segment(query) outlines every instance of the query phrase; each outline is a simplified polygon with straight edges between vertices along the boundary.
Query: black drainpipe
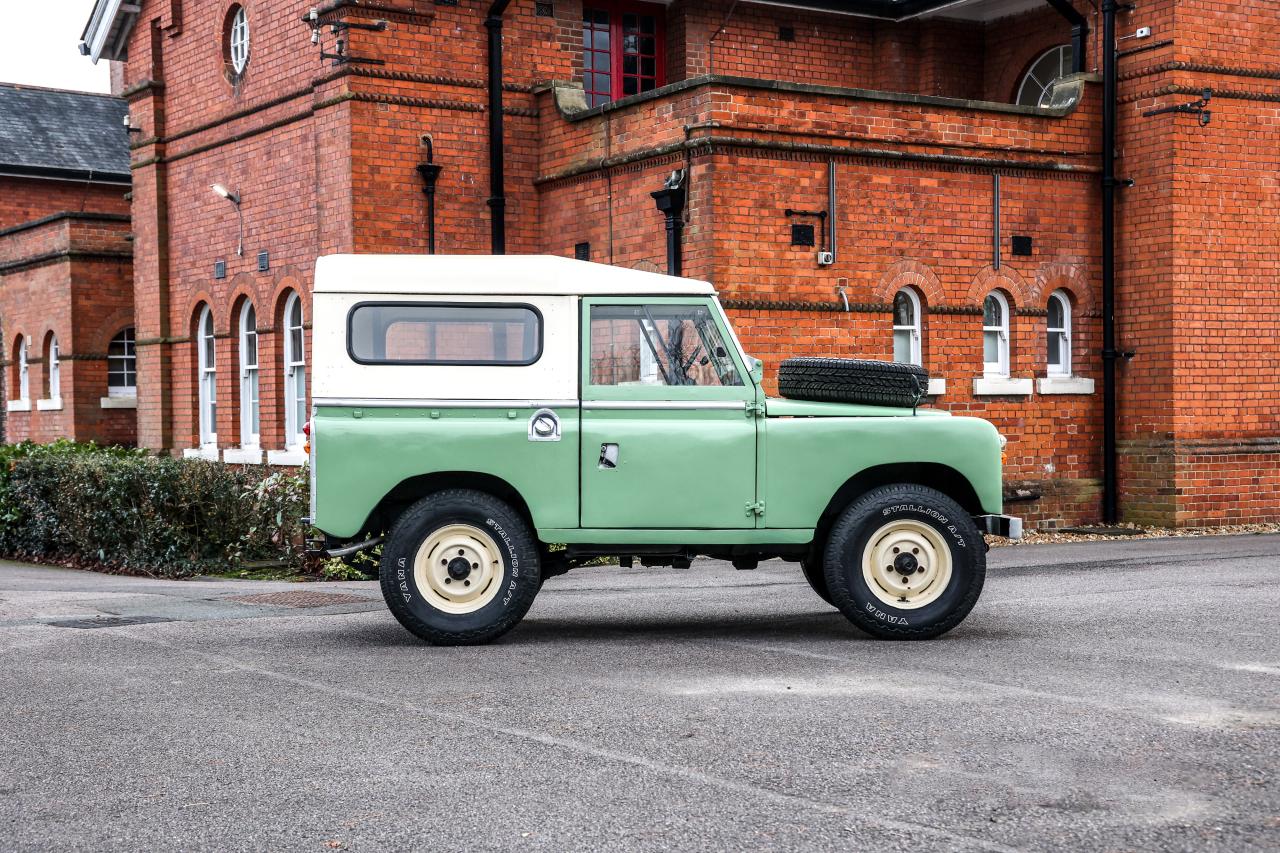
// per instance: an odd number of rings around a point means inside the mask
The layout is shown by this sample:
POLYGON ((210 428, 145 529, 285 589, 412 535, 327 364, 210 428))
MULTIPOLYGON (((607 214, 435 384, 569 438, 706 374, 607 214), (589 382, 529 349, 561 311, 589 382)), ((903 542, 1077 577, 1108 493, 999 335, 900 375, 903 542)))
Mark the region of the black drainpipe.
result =
POLYGON ((488 86, 490 193, 487 203, 491 210, 491 252, 495 255, 505 254, 506 247, 505 232, 505 207, 506 203, 504 174, 505 168, 503 114, 503 16, 511 0, 494 0, 484 24, 488 32, 488 86))
POLYGON ((1102 513, 1104 523, 1113 524, 1118 520, 1116 360, 1119 356, 1115 344, 1114 311, 1115 307, 1114 252, 1115 226, 1114 222, 1116 181, 1115 164, 1117 84, 1116 77, 1117 58, 1114 39, 1115 17, 1118 6, 1116 0, 1102 0, 1103 28, 1102 181, 1102 302, 1103 340, 1102 344, 1104 412, 1103 457, 1103 490, 1102 513))
POLYGON ((1049 4, 1065 18, 1072 27, 1073 72, 1078 73, 1083 72, 1085 68, 1086 36, 1088 32, 1088 26, 1085 18, 1072 4, 1069 0, 1048 0, 1049 4))
POLYGON ((428 254, 436 254, 435 199, 436 184, 442 167, 434 163, 433 154, 433 144, 430 136, 424 136, 423 140, 426 150, 426 162, 421 164, 416 167, 424 183, 423 190, 427 200, 427 220, 428 254))
POLYGON ((684 185, 685 171, 676 169, 669 176, 661 189, 651 193, 657 208, 665 216, 668 275, 678 276, 682 275, 682 261, 681 238, 683 223, 682 217, 686 196, 684 185))

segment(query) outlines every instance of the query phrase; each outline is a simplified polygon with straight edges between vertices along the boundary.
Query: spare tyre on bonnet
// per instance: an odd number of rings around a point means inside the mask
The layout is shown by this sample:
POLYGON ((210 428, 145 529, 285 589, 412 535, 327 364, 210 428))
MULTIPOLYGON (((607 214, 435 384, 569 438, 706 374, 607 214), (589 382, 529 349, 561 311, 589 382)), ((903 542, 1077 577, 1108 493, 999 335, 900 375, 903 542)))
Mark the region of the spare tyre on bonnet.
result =
POLYGON ((800 357, 783 360, 778 373, 779 392, 784 397, 797 400, 852 403, 909 408, 917 406, 926 395, 929 382, 928 373, 922 366, 906 363, 822 357, 800 357))

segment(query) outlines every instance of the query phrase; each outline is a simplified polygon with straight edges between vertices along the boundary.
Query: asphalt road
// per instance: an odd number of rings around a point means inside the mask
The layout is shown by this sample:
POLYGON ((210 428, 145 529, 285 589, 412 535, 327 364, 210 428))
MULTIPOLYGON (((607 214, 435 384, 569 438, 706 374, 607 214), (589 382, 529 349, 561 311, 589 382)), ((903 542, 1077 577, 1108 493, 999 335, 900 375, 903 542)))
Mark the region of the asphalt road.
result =
POLYGON ((493 647, 437 649, 419 644, 389 617, 373 584, 308 585, 219 581, 160 582, 0 563, 0 850, 734 850, 1276 850, 1280 843, 1280 535, 1023 547, 993 551, 986 592, 966 624, 937 642, 889 643, 867 639, 812 594, 793 565, 774 562, 748 573, 706 560, 690 570, 593 568, 550 580, 523 624, 493 647), (103 613, 159 619, 121 626, 66 627, 103 613))

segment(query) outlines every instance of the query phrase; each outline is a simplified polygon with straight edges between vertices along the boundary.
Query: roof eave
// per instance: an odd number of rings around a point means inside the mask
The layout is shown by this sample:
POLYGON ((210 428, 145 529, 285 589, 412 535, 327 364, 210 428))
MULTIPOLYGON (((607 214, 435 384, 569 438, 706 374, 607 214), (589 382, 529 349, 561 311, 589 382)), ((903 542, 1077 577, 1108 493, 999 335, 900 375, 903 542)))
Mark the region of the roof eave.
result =
POLYGON ((96 0, 89 19, 82 35, 83 52, 87 54, 95 64, 102 58, 109 60, 124 60, 127 56, 127 46, 129 37, 140 13, 140 4, 135 0, 96 0))

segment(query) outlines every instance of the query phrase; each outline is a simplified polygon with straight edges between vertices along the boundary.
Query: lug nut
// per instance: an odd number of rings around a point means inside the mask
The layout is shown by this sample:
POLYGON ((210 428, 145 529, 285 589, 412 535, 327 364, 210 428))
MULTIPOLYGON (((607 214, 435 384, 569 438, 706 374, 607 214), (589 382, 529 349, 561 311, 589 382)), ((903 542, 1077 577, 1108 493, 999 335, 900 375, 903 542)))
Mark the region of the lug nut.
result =
POLYGON ((912 551, 913 554, 918 554, 919 552, 919 548, 913 548, 912 551))
POLYGON ((451 578, 446 577, 444 580, 445 584, 450 584, 451 582, 451 578))
POLYGON ((900 552, 900 550, 898 547, 894 547, 892 552, 896 554, 900 552))
POLYGON ((479 566, 478 563, 472 563, 471 566, 473 570, 478 570, 479 566))
POLYGON ((464 586, 470 586, 470 581, 468 580, 464 580, 464 586))

